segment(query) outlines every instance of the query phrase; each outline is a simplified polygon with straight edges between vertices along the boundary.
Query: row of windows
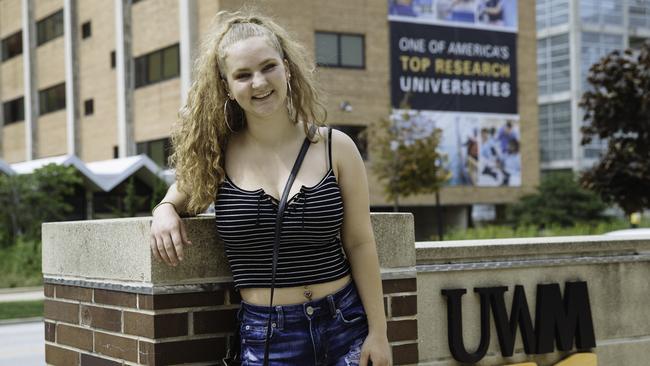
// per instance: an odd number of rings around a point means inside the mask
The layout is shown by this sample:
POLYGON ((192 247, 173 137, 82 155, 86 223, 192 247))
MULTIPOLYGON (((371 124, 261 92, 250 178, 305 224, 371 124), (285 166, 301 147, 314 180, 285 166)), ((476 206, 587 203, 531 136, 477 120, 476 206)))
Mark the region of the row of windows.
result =
MULTIPOLYGON (((583 23, 608 25, 622 25, 625 11, 622 0, 579 0, 579 12, 580 18, 583 23)), ((536 14, 537 30, 563 24, 568 24, 569 20, 569 0, 536 0, 536 14)), ((650 0, 628 0, 629 27, 637 27, 650 28, 650 0)))
POLYGON ((566 91, 570 90, 570 58, 568 33, 538 40, 537 49, 538 83, 538 90, 540 95, 566 91))
MULTIPOLYGON (((40 92, 40 113, 43 114, 65 108, 65 84, 61 84, 47 89, 40 92)), ((13 100, 3 103, 4 124, 6 125, 22 121, 24 120, 24 97, 20 97, 13 100)), ((94 99, 89 99, 84 101, 84 114, 85 116, 94 114, 94 99)))
MULTIPOLYGON (((65 93, 65 82, 39 91, 39 114, 42 115, 52 112, 64 109, 66 104, 65 93)), ((13 100, 5 102, 2 105, 4 120, 4 124, 6 125, 18 122, 24 120, 24 97, 20 97, 13 100)))
MULTIPOLYGON (((55 13, 41 20, 36 22, 36 39, 37 47, 51 40, 63 35, 64 28, 63 21, 63 10, 60 10, 55 13)), ((2 40, 2 53, 1 58, 2 62, 19 55, 23 53, 22 31, 18 31, 2 40)))
MULTIPOLYGON (((364 36, 356 34, 346 34, 327 32, 315 32, 315 45, 316 63, 321 66, 330 67, 355 68, 365 68, 364 36)), ((179 61, 178 44, 161 50, 135 58, 136 68, 136 87, 147 85, 174 77, 179 75, 179 61)), ((63 12, 59 11, 37 23, 37 44, 40 45, 63 34, 63 12)), ((20 31, 2 40, 2 53, 1 58, 3 62, 22 53, 22 32, 20 31)), ((84 22, 81 27, 82 40, 92 35, 91 22, 84 22)), ((111 54, 111 67, 115 68, 115 55, 114 50, 111 54)))

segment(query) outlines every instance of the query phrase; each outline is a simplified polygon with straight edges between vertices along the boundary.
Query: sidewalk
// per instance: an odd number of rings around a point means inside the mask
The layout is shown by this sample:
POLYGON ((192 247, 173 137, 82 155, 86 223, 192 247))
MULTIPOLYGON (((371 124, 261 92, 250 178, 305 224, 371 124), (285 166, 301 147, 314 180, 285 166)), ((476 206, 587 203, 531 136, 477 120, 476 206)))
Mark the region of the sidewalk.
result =
POLYGON ((41 285, 36 287, 11 288, 7 289, 0 289, 0 303, 5 302, 27 301, 36 300, 44 300, 44 295, 43 288, 41 285))

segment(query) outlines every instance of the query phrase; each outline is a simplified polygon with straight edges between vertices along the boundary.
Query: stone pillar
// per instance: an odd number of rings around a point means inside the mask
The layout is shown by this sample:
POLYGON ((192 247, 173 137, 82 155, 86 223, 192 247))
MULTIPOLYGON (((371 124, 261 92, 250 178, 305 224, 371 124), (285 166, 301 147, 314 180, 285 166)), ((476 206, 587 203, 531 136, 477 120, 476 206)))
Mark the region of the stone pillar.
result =
POLYGON ((79 129, 80 108, 79 103, 79 89, 78 76, 79 72, 78 63, 78 41, 77 0, 64 0, 64 25, 65 47, 65 58, 66 80, 65 84, 66 92, 66 108, 67 148, 68 154, 73 155, 80 156, 79 129))
POLYGON ((131 0, 114 0, 115 9, 116 57, 116 76, 118 139, 118 156, 122 158, 134 155, 136 151, 134 139, 133 112, 134 64, 132 55, 131 18, 131 0))
POLYGON ((39 97, 37 88, 36 59, 36 32, 33 11, 33 4, 32 0, 22 0, 22 19, 23 63, 24 95, 25 144, 25 160, 32 160, 36 158, 38 149, 37 132, 37 124, 39 112, 39 97))
MULTIPOLYGON (((215 364, 224 356, 228 339, 234 332, 235 316, 240 300, 233 286, 222 243, 218 239, 212 215, 185 219, 192 246, 186 249, 184 261, 175 269, 152 259, 148 236, 151 218, 140 218, 51 223, 43 224, 43 270, 46 300, 44 305, 46 362, 51 365, 95 364, 107 365, 136 364, 140 365, 215 364)), ((384 304, 388 321, 388 335, 396 365, 416 363, 418 359, 417 306, 414 235, 412 214, 371 214, 380 261, 384 293, 384 304)))

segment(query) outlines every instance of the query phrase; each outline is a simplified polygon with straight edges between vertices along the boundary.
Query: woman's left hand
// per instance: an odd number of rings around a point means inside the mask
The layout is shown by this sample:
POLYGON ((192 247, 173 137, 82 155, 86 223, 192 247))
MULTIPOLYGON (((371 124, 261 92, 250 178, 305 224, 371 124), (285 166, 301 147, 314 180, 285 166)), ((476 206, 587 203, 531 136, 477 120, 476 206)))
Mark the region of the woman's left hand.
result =
POLYGON ((370 361, 372 362, 372 366, 387 366, 391 365, 391 351, 386 334, 374 333, 369 333, 362 346, 360 360, 360 366, 368 366, 370 361))

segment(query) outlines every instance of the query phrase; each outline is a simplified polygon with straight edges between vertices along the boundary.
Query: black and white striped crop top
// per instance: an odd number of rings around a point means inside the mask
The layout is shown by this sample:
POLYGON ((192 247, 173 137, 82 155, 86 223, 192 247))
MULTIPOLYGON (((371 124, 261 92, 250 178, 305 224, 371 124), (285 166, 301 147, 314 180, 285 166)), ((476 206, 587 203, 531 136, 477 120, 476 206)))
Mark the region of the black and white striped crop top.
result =
MULTIPOLYGON (((341 278, 350 273, 350 266, 341 246, 340 231, 343 220, 343 204, 340 190, 332 168, 331 151, 331 129, 328 129, 328 153, 329 169, 319 183, 310 187, 302 186, 299 192, 288 199, 283 219, 279 249, 276 276, 276 287, 290 287, 327 282, 341 278)), ((241 189, 227 176, 219 186, 215 205, 215 216, 217 231, 223 241, 236 288, 253 287, 270 288, 271 284, 272 261, 278 200, 264 192, 261 188, 253 191, 241 189)))

